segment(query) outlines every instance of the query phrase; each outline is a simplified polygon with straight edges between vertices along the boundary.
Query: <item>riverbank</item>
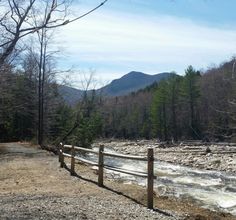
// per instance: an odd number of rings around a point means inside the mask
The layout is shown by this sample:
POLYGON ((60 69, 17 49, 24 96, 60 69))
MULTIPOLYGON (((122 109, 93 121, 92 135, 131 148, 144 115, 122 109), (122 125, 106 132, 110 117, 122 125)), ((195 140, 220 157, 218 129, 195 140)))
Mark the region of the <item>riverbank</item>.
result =
POLYGON ((198 143, 194 146, 194 142, 175 144, 171 144, 165 145, 165 144, 150 140, 133 141, 111 140, 99 140, 93 145, 96 146, 103 144, 107 148, 123 154, 146 155, 148 147, 153 147, 154 149, 156 159, 168 162, 197 168, 207 170, 226 171, 224 172, 236 173, 236 146, 224 143, 220 144, 204 144, 198 143))
MULTIPOLYGON (((187 200, 179 200, 179 199, 156 195, 154 203, 155 211, 147 210, 144 204, 146 204, 146 188, 135 185, 127 185, 122 182, 110 180, 105 177, 105 188, 101 188, 97 186, 97 177, 96 172, 89 167, 82 164, 76 164, 76 168, 77 176, 72 177, 66 169, 59 168, 58 157, 50 153, 28 144, 11 143, 9 144, 0 144, 0 205, 0 218, 3 219, 141 219, 161 219, 165 220, 174 219, 215 219, 224 219, 231 220, 236 218, 229 214, 220 213, 201 208, 187 200)), ((66 164, 69 166, 70 161, 66 159, 66 164)))

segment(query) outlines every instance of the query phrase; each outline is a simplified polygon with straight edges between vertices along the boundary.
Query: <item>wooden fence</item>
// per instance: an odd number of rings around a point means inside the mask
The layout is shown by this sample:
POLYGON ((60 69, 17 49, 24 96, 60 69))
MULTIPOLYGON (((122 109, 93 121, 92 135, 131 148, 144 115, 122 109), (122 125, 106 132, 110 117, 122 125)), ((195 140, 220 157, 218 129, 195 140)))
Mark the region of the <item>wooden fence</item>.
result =
POLYGON ((75 160, 77 160, 93 166, 98 166, 98 185, 103 188, 104 169, 110 170, 131 175, 147 178, 147 206, 149 209, 153 209, 153 192, 154 170, 154 159, 153 148, 148 148, 147 154, 146 158, 145 156, 140 156, 128 155, 113 153, 104 152, 104 147, 103 145, 99 146, 99 150, 97 151, 71 145, 63 145, 61 142, 59 149, 59 158, 60 166, 63 168, 65 164, 64 162, 64 158, 67 157, 71 158, 71 167, 70 171, 71 175, 75 175, 75 160), (104 156, 113 157, 127 159, 143 161, 147 161, 147 172, 133 171, 112 166, 106 165, 104 162, 104 156), (98 155, 98 162, 96 163, 78 156, 76 156, 76 151, 80 151, 84 152, 91 153, 98 155), (65 153, 65 149, 70 149, 70 155, 69 153, 65 153))

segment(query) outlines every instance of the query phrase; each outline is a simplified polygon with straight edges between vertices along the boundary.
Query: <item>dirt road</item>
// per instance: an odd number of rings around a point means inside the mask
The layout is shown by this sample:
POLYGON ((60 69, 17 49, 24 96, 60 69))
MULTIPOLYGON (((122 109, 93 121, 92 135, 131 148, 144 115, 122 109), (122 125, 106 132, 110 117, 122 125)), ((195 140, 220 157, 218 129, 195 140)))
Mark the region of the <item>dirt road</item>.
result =
POLYGON ((87 167, 80 164, 76 164, 76 171, 81 176, 71 177, 68 170, 59 168, 58 158, 52 154, 42 150, 35 146, 31 146, 26 143, 9 143, 7 144, 0 144, 0 219, 164 219, 233 219, 233 216, 208 211, 186 203, 173 200, 166 198, 156 198, 155 203, 156 211, 147 210, 141 203, 145 203, 145 189, 138 186, 126 185, 120 183, 107 180, 105 182, 106 188, 101 188, 96 185, 97 175, 87 167))

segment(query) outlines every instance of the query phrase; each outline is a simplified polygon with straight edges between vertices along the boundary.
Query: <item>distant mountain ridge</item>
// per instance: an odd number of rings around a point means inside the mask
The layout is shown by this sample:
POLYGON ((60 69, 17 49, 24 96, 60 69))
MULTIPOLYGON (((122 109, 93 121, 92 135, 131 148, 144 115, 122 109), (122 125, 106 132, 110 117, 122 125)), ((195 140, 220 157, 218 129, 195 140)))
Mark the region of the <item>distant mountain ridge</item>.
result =
POLYGON ((155 82, 158 82, 162 80, 170 77, 174 73, 168 73, 166 72, 153 75, 149 75, 141 72, 133 71, 117 79, 113 80, 111 83, 98 90, 98 91, 102 91, 103 94, 109 96, 117 96, 126 95, 129 93, 137 91, 150 85, 155 82))
MULTIPOLYGON (((118 79, 113 80, 112 82, 105 86, 99 89, 95 90, 95 92, 100 93, 101 93, 106 96, 121 96, 126 95, 132 92, 135 92, 148 86, 154 83, 154 82, 158 82, 164 79, 166 79, 174 75, 174 73, 170 73, 166 72, 153 75, 150 75, 145 73, 134 71, 132 71, 118 79)), ((83 94, 84 91, 66 86, 60 86, 59 88, 59 92, 62 96, 63 97, 67 104, 72 105, 76 104, 81 98, 83 94)))

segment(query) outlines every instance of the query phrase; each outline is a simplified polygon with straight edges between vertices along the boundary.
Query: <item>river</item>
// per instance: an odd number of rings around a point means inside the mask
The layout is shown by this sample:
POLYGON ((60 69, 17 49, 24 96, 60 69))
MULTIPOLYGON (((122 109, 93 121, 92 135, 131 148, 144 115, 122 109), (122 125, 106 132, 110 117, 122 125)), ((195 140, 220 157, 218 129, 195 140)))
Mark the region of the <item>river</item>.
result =
MULTIPOLYGON (((154 181, 154 189, 159 195, 168 196, 174 196, 180 198, 187 198, 197 203, 201 206, 212 210, 228 212, 236 216, 236 177, 235 175, 223 172, 203 170, 198 169, 174 164, 166 162, 155 160, 154 165, 154 172, 157 177, 154 181)), ((107 165, 114 166, 135 171, 147 172, 147 162, 123 159, 117 158, 105 157, 104 163, 107 165)), ((139 177, 106 170, 110 177, 123 180, 127 184, 135 183, 146 187, 146 179, 139 177)), ((88 154, 89 159, 97 162, 97 155, 88 154)))

